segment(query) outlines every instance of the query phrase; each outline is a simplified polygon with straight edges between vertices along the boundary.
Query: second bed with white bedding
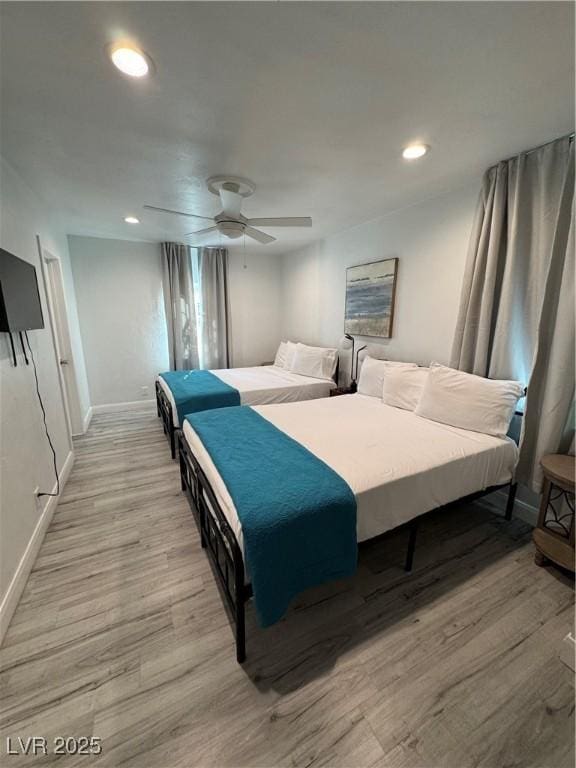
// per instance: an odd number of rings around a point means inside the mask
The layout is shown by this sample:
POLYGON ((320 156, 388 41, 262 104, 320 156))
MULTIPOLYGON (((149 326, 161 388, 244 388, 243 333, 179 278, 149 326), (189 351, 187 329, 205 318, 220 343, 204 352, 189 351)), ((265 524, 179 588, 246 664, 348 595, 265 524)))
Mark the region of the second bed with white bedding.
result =
MULTIPOLYGON (((216 370, 210 371, 216 376, 239 392, 241 404, 254 406, 275 403, 289 403, 328 397, 331 389, 336 386, 334 381, 313 378, 295 373, 275 365, 216 370)), ((160 375, 157 380, 171 403, 174 426, 180 427, 176 404, 172 392, 164 379, 160 375)))
MULTIPOLYGON (((386 405, 376 398, 356 394, 327 399, 312 400, 294 405, 279 404, 254 407, 260 415, 305 447, 342 477, 354 493, 357 504, 357 537, 360 542, 375 537, 435 508, 493 486, 506 484, 512 480, 517 460, 517 447, 511 439, 503 439, 434 422, 408 411, 386 405)), ((233 501, 203 444, 189 423, 185 422, 183 430, 184 436, 210 483, 218 501, 243 551, 242 529, 233 501)))

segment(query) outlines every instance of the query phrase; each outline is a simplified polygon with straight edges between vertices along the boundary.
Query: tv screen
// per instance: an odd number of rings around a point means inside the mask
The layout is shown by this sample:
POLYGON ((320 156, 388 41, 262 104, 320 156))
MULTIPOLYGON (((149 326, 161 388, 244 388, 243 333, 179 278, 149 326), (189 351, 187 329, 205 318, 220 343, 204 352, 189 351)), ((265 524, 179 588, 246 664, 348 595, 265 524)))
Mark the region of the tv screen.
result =
POLYGON ((36 272, 34 266, 6 251, 0 248, 0 331, 15 332, 44 328, 44 324, 36 272))

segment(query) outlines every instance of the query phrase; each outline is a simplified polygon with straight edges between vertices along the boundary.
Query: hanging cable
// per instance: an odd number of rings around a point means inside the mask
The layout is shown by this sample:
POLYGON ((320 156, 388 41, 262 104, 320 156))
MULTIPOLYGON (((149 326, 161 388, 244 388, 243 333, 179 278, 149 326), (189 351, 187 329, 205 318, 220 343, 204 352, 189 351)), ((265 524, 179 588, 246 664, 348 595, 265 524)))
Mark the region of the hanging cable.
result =
POLYGON ((28 336, 27 331, 24 331, 24 334, 33 366, 36 388, 37 395, 42 413, 45 431, 52 454, 53 458, 53 466, 56 479, 56 493, 47 493, 49 492, 38 493, 38 497, 54 497, 60 495, 60 484, 57 466, 57 459, 55 450, 49 432, 47 424, 45 408, 41 397, 36 364, 28 336))

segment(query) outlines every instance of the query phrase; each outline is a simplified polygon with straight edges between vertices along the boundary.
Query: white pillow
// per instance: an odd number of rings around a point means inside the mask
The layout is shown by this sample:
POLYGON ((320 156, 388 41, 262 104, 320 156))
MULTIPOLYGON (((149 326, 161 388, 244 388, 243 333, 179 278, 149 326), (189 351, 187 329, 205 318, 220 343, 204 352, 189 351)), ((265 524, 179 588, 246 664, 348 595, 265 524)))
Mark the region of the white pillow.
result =
POLYGON ((295 354, 296 354, 297 344, 287 340, 286 345, 286 351, 284 363, 284 368, 288 370, 292 370, 292 367, 295 354))
POLYGON ((287 349, 287 342, 280 342, 274 361, 274 365, 278 367, 284 368, 286 359, 287 349))
POLYGON ((337 349, 313 347, 298 343, 296 346, 296 351, 293 360, 291 370, 296 373, 316 378, 327 380, 332 379, 335 369, 337 361, 337 349))
POLYGON ((505 438, 518 401, 523 396, 524 388, 518 381, 493 380, 449 368, 433 363, 431 367, 419 402, 415 410, 416 414, 428 419, 464 429, 505 438))
POLYGON ((379 360, 366 355, 362 364, 358 384, 358 393, 375 397, 382 398, 384 377, 388 366, 388 371, 395 367, 418 367, 412 363, 395 362, 379 360))
POLYGON ((399 408, 414 411, 417 406, 427 378, 429 369, 425 368, 408 366, 393 366, 385 369, 382 399, 385 404, 399 408))
POLYGON ((308 350, 312 350, 326 358, 330 365, 329 377, 331 378, 334 376, 338 362, 338 350, 335 348, 331 348, 315 347, 301 343, 297 345, 308 350))

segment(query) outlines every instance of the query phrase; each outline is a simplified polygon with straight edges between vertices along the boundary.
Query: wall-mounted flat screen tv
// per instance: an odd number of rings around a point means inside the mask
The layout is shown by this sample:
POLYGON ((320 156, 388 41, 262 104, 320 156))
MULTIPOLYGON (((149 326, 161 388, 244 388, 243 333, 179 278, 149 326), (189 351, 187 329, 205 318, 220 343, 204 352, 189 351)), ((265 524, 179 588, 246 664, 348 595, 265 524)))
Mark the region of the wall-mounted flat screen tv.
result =
POLYGON ((0 248, 0 332, 16 332, 44 328, 44 324, 36 272, 34 266, 6 251, 0 248))

